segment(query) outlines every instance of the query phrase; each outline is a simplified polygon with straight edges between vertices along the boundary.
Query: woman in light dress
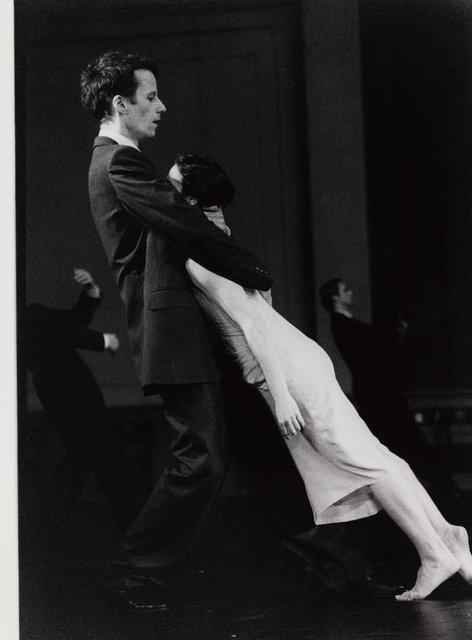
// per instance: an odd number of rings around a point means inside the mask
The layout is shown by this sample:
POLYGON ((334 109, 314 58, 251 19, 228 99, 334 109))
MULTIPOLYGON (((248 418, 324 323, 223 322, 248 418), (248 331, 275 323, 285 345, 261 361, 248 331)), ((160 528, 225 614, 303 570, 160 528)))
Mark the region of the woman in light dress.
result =
MULTIPOLYGON (((457 571, 472 586, 472 560, 466 528, 448 524, 406 462, 388 450, 370 431, 338 385, 330 358, 319 345, 298 330, 273 309, 266 294, 244 288, 189 259, 186 263, 198 303, 216 326, 229 352, 238 361, 243 379, 257 387, 268 403, 304 483, 316 524, 334 523, 367 517, 384 509, 410 539, 418 551, 421 562, 414 587, 395 597, 400 601, 421 600, 457 571)), ((179 157, 169 173, 169 179, 188 202, 202 207, 209 220, 228 233, 222 210, 232 200, 234 189, 220 166, 210 159, 191 154, 179 157)))

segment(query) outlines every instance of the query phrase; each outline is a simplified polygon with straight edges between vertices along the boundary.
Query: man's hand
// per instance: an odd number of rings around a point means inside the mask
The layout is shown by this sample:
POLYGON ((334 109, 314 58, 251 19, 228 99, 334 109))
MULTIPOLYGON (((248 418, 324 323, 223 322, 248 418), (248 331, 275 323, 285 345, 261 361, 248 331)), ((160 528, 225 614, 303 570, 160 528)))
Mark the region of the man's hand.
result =
POLYGON ((395 318, 395 330, 397 341, 397 343, 401 346, 408 336, 410 329, 408 322, 400 317, 395 318))
POLYGON ((96 298, 100 298, 100 289, 94 281, 92 276, 89 272, 84 269, 78 268, 74 268, 74 279, 86 292, 90 296, 96 298))
POLYGON ((105 333, 103 334, 104 340, 104 349, 108 351, 112 354, 119 349, 120 343, 118 338, 116 334, 105 333))
POLYGON ((218 206, 211 206, 203 208, 203 210, 207 218, 212 222, 219 228, 225 232, 227 236, 231 235, 230 229, 226 224, 224 217, 223 209, 218 206))

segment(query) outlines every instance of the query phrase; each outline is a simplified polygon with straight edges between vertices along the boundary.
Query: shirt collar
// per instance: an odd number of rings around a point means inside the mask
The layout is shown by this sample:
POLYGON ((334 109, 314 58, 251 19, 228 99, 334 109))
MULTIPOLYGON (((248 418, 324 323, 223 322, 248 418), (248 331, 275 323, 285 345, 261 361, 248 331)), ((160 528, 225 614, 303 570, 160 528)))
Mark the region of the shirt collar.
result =
POLYGON ((348 318, 353 318, 353 314, 350 312, 346 310, 342 310, 338 309, 340 310, 335 310, 335 313, 346 316, 348 318))
POLYGON ((131 146, 139 151, 138 147, 135 143, 125 136, 117 132, 111 131, 105 127, 101 127, 99 132, 99 136, 108 137, 116 142, 121 145, 127 146, 131 146))

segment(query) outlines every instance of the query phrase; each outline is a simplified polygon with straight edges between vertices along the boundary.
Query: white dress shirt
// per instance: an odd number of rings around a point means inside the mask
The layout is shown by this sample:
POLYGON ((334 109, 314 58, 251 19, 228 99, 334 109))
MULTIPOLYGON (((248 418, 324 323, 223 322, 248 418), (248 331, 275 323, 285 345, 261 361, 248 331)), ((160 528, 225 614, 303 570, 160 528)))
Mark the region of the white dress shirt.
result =
POLYGON ((131 146, 139 151, 138 147, 135 143, 125 136, 117 132, 110 130, 105 126, 101 126, 99 133, 99 136, 107 137, 112 139, 121 145, 127 146, 131 146))

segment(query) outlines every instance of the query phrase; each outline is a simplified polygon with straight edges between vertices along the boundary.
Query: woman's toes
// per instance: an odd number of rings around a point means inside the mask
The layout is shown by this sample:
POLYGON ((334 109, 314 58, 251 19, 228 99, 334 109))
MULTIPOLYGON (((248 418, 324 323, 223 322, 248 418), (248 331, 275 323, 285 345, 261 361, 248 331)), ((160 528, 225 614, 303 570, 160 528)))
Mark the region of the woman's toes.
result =
POLYGON ((395 596, 395 597, 397 601, 411 601, 415 600, 422 599, 422 598, 419 594, 412 591, 407 591, 403 593, 395 596))

